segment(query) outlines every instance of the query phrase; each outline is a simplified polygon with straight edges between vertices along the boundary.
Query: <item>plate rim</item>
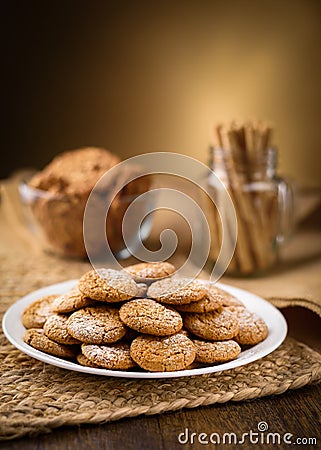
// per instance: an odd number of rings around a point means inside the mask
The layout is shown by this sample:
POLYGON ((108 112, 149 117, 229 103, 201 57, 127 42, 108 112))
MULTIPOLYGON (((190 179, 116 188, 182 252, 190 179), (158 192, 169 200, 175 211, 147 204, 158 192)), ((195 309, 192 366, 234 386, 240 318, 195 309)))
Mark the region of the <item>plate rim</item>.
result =
MULTIPOLYGON (((6 311, 2 320, 2 328, 5 335, 9 342, 16 348, 27 355, 45 363, 68 370, 95 375, 108 376, 121 378, 144 379, 154 379, 175 378, 208 374, 224 371, 243 366, 262 358, 273 352, 277 348, 279 347, 286 337, 288 328, 287 323, 283 315, 276 307, 266 300, 261 297, 246 290, 219 282, 214 285, 234 295, 246 304, 246 307, 251 311, 248 303, 253 301, 256 306, 260 305, 271 312, 274 320, 277 320, 279 330, 271 329, 270 318, 261 315, 267 323, 269 330, 269 335, 265 340, 249 349, 242 352, 240 357, 226 363, 186 370, 167 372, 145 372, 125 371, 95 368, 80 365, 68 360, 64 360, 37 350, 23 342, 22 336, 18 340, 12 332, 10 321, 17 317, 17 315, 20 311, 19 319, 23 309, 38 298, 42 296, 49 295, 48 290, 51 291, 57 290, 58 294, 66 292, 73 286, 77 284, 78 279, 74 279, 46 286, 31 292, 14 302, 6 311)), ((20 319, 19 328, 24 328, 20 319)), ((254 308, 257 314, 257 308, 254 308)))

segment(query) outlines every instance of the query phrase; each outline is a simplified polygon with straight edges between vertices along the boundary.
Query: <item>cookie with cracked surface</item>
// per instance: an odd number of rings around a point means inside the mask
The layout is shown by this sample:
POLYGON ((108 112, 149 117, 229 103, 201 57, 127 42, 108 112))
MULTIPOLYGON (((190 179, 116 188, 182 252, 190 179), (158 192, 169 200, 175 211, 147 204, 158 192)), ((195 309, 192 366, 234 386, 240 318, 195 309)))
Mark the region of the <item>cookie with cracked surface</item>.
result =
POLYGON ((44 333, 43 329, 35 328, 27 329, 23 337, 24 342, 36 349, 48 354, 59 357, 63 358, 67 358, 71 359, 76 357, 77 353, 79 353, 79 346, 73 346, 61 344, 53 341, 47 337, 44 333))
POLYGON ((112 269, 102 269, 92 270, 86 273, 80 278, 78 286, 81 293, 85 296, 95 300, 109 302, 117 302, 127 300, 135 297, 138 293, 138 286, 131 276, 123 271, 119 271, 112 269))
POLYGON ((183 370, 191 370, 196 369, 201 367, 201 364, 197 362, 196 361, 195 359, 193 362, 194 363, 192 363, 183 370))
POLYGON ((78 363, 83 366, 95 368, 101 368, 101 367, 91 362, 84 354, 80 353, 76 356, 76 358, 78 363))
POLYGON ((130 355, 130 345, 127 343, 114 343, 116 344, 104 345, 98 345, 82 344, 82 352, 88 360, 97 366, 113 370, 127 370, 136 366, 136 364, 130 355))
POLYGON ((123 269, 132 276, 136 282, 145 282, 150 283, 156 280, 166 278, 172 275, 175 271, 175 267, 171 264, 167 262, 151 262, 147 263, 141 263, 129 266, 123 269))
POLYGON ((220 289, 220 295, 222 296, 223 300, 222 306, 226 307, 235 306, 245 308, 243 302, 231 294, 227 292, 220 289))
POLYGON ((52 307, 53 311, 57 313, 70 313, 82 308, 89 306, 91 306, 97 302, 85 296, 79 291, 78 287, 74 287, 70 292, 59 296, 54 300, 52 307))
POLYGON ((195 280, 191 280, 187 278, 167 278, 154 282, 148 289, 147 296, 156 300, 162 303, 174 305, 180 305, 187 304, 198 301, 206 296, 206 288, 195 280))
POLYGON ((129 327, 141 333, 157 336, 165 336, 174 334, 178 332, 182 329, 183 323, 181 316, 178 312, 171 308, 163 305, 151 299, 145 298, 137 299, 127 302, 123 305, 121 307, 119 311, 120 319, 129 327))
POLYGON ((142 368, 148 371, 159 372, 184 370, 193 363, 196 354, 194 344, 189 338, 182 334, 180 333, 167 337, 158 337, 147 335, 142 335, 136 338, 132 343, 130 347, 130 354, 134 361, 142 368))
POLYGON ((239 355, 241 351, 241 347, 233 340, 211 342, 192 339, 196 349, 196 356, 195 361, 208 364, 221 363, 229 361, 235 359, 239 355))
POLYGON ((236 314, 230 311, 226 308, 220 308, 218 310, 206 313, 186 313, 183 320, 186 329, 193 334, 206 340, 226 340, 234 338, 239 333, 239 322, 236 314))
POLYGON ((200 313, 215 311, 222 306, 223 299, 220 294, 214 294, 208 291, 205 297, 198 301, 194 302, 184 305, 176 305, 175 308, 179 311, 183 312, 200 313))
POLYGON ((233 305, 224 307, 233 313, 235 313, 237 315, 241 314, 242 312, 246 310, 245 306, 243 305, 233 305))
POLYGON ((51 314, 53 314, 52 306, 54 301, 59 295, 48 295, 50 296, 45 296, 35 301, 26 307, 22 314, 22 323, 26 329, 33 328, 42 328, 45 322, 51 314))
POLYGON ((65 344, 65 345, 80 344, 80 341, 71 336, 67 329, 67 322, 69 317, 67 315, 57 314, 52 314, 46 321, 43 327, 44 333, 48 338, 58 343, 65 344))
POLYGON ((241 300, 240 300, 231 294, 219 287, 215 284, 207 280, 198 280, 200 283, 204 285, 211 294, 216 295, 220 295, 222 298, 222 306, 244 306, 244 305, 241 300))
POLYGON ((268 328, 264 320, 256 314, 249 311, 240 307, 236 310, 234 306, 234 312, 237 316, 239 321, 239 333, 234 337, 235 341, 242 345, 255 345, 264 340, 265 340, 268 335, 268 328))
POLYGON ((103 305, 102 305, 95 307, 89 307, 76 311, 68 318, 67 327, 68 332, 75 338, 82 342, 90 344, 104 344, 116 342, 122 338, 126 333, 126 327, 120 319, 118 309, 103 305))

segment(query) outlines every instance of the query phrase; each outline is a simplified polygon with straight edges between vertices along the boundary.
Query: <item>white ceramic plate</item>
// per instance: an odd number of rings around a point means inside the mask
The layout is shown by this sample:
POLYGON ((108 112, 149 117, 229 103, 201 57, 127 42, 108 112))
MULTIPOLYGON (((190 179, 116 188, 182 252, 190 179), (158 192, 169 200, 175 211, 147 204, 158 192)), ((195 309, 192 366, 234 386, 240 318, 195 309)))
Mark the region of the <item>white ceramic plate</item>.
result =
POLYGON ((23 338, 25 329, 21 322, 21 315, 26 306, 43 296, 54 294, 62 294, 68 292, 72 286, 76 285, 77 280, 69 281, 49 286, 33 292, 19 300, 10 307, 4 315, 2 324, 3 330, 8 340, 17 348, 26 354, 38 360, 66 369, 86 373, 106 376, 130 378, 169 378, 198 375, 221 371, 245 365, 265 356, 273 351, 282 343, 286 336, 287 332, 287 324, 283 316, 273 305, 261 298, 244 290, 219 283, 216 285, 240 299, 245 305, 247 309, 261 316, 265 321, 269 330, 269 335, 264 341, 249 349, 242 352, 235 360, 221 364, 188 370, 169 372, 156 372, 122 371, 92 368, 79 365, 47 354, 37 350, 24 343, 23 338))

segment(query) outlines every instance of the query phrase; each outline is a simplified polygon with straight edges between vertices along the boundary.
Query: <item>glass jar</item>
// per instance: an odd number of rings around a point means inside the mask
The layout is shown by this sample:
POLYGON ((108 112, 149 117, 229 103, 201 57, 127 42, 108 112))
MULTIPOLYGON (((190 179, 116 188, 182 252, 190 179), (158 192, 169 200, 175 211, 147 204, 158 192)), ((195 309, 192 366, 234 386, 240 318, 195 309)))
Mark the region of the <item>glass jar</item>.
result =
MULTIPOLYGON (((293 190, 290 183, 276 175, 277 153, 275 148, 269 148, 251 157, 251 161, 246 162, 222 148, 210 147, 210 167, 216 175, 222 181, 234 204, 238 227, 238 233, 234 254, 227 270, 227 274, 239 276, 257 275, 264 272, 278 262, 280 244, 284 242, 293 227, 294 217, 294 199, 293 190)), ((224 211, 223 196, 216 184, 208 178, 208 189, 213 189, 216 207, 212 204, 208 213, 211 231, 211 239, 210 259, 213 264, 218 257, 221 245, 222 234, 230 230, 222 230, 220 212, 224 211)))

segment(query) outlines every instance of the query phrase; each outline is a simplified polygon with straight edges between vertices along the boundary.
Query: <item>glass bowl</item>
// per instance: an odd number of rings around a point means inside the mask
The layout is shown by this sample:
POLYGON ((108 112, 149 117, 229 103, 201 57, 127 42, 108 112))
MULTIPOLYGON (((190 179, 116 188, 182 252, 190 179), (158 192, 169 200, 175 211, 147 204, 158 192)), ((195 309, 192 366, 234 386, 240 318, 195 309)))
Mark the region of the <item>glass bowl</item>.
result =
MULTIPOLYGON (((19 184, 19 191, 22 202, 28 228, 34 237, 40 244, 43 249, 50 252, 65 257, 85 259, 87 255, 83 233, 83 221, 88 195, 69 195, 62 193, 55 193, 31 187, 26 180, 19 184)), ((149 235, 152 224, 152 215, 147 213, 150 208, 151 196, 147 199, 142 195, 140 201, 140 194, 134 195, 127 195, 120 192, 111 203, 106 219, 106 235, 102 237, 96 235, 93 227, 91 234, 97 256, 104 250, 103 246, 106 245, 105 238, 107 238, 111 250, 118 259, 126 259, 136 246, 149 235), (142 218, 146 216, 139 227, 132 229, 126 240, 130 247, 131 252, 129 252, 124 242, 122 230, 124 216, 128 207, 132 204, 135 199, 131 214, 137 214, 142 218)), ((112 192, 100 192, 97 198, 98 207, 104 208, 112 192)), ((149 190, 148 186, 145 191, 149 190)))

